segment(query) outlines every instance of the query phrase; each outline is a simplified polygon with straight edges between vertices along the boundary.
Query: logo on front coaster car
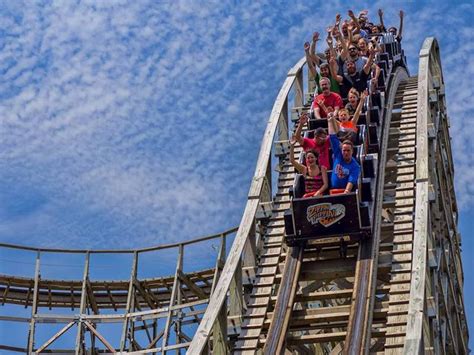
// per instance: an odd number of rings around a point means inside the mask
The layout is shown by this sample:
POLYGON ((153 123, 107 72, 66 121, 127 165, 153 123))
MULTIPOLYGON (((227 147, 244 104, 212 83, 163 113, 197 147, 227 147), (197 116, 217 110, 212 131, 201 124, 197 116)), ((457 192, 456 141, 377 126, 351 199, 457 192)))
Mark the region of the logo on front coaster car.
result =
POLYGON ((340 220, 345 216, 345 206, 341 204, 322 203, 314 205, 307 207, 307 221, 314 225, 318 223, 325 227, 329 227, 340 220))

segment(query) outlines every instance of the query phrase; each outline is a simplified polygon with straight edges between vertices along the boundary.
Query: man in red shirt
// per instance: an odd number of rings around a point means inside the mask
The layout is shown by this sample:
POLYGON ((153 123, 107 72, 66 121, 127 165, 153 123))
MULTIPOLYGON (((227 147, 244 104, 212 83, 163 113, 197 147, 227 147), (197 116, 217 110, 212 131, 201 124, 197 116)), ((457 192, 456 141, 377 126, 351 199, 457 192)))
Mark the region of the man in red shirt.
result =
POLYGON ((327 114, 330 112, 334 112, 343 106, 343 102, 341 96, 338 94, 330 91, 330 81, 327 77, 322 77, 319 82, 321 87, 322 93, 315 97, 311 108, 314 113, 315 118, 318 119, 327 118, 327 114))
POLYGON ((301 136, 301 132, 304 125, 308 120, 308 114, 302 114, 300 118, 298 126, 295 132, 294 138, 302 147, 305 152, 309 150, 315 150, 319 155, 319 164, 322 168, 329 169, 329 151, 330 143, 329 138, 325 129, 321 128, 316 129, 314 135, 314 139, 306 138, 301 136))

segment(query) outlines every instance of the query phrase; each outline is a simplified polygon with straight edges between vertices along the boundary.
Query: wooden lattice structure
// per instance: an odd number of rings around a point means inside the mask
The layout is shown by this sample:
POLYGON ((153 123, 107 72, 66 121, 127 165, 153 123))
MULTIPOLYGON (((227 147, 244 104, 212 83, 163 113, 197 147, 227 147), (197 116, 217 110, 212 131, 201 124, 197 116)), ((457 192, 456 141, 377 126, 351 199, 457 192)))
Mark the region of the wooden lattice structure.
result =
POLYGON ((289 247, 284 243, 284 212, 290 205, 289 189, 293 184, 295 172, 289 161, 288 138, 300 112, 308 109, 308 94, 313 88, 305 70, 305 59, 300 60, 290 71, 275 101, 263 139, 255 173, 251 183, 247 204, 238 229, 184 243, 138 250, 73 251, 84 255, 83 279, 77 280, 49 280, 41 278, 41 255, 50 252, 73 252, 0 245, 4 248, 25 248, 37 253, 34 278, 0 275, 0 288, 4 305, 15 304, 31 308, 31 317, 0 315, 0 322, 26 322, 30 328, 23 348, 1 344, 0 349, 24 352, 71 352, 76 354, 106 352, 139 353, 230 353, 357 354, 364 353, 383 354, 468 354, 468 332, 463 301, 463 274, 460 253, 461 238, 457 229, 458 214, 453 182, 454 174, 442 69, 437 41, 432 38, 426 39, 420 52, 419 75, 410 77, 401 46, 387 35, 384 50, 376 59, 383 70, 382 78, 368 101, 366 119, 369 130, 377 140, 369 142, 369 151, 376 167, 371 193, 370 212, 372 235, 370 239, 347 244, 342 254, 340 242, 289 247), (89 279, 89 256, 102 253, 127 253, 133 256, 129 279, 116 281, 89 279), (140 255, 158 249, 173 248, 178 249, 175 272, 171 276, 140 278, 137 273, 140 255), (199 243, 209 240, 220 241, 214 267, 183 271, 183 257, 190 248, 199 249, 199 243), (43 344, 35 344, 35 328, 39 323, 65 324, 43 344), (112 344, 100 330, 100 323, 119 323, 120 340, 112 344), (51 345, 72 328, 76 328, 75 345, 68 349, 57 349, 51 345), (37 311, 39 307, 79 309, 74 315, 42 314, 37 311), (226 239, 235 234, 230 250, 226 254, 226 239))

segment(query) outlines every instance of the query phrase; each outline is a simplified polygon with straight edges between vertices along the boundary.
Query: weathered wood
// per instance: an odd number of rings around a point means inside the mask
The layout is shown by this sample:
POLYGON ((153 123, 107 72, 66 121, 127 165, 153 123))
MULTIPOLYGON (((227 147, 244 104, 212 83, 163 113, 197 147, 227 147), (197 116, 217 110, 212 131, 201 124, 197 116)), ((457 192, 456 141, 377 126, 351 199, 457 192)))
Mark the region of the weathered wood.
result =
POLYGON ((92 324, 87 321, 85 321, 84 324, 99 340, 103 343, 110 352, 115 353, 116 351, 106 339, 98 332, 92 324))
POLYGON ((34 347, 35 331, 35 317, 37 312, 38 304, 38 291, 40 276, 40 252, 38 251, 37 253, 35 265, 34 287, 33 296, 33 302, 31 314, 31 319, 29 328, 28 347, 28 352, 33 352, 34 347))
POLYGON ((263 352, 267 355, 279 354, 283 351, 288 326, 292 312, 298 280, 302 263, 304 248, 302 247, 292 247, 287 254, 283 275, 283 280, 278 293, 278 299, 273 314, 272 320, 263 352))
POLYGON ((74 321, 69 323, 65 326, 49 339, 41 346, 36 350, 36 353, 40 353, 44 350, 55 341, 63 334, 73 326, 76 322, 75 323, 74 321))
POLYGON ((413 266, 408 315, 407 324, 407 337, 403 352, 415 354, 422 352, 423 336, 423 324, 425 297, 425 283, 427 251, 428 219, 429 208, 428 201, 428 181, 429 177, 428 160, 428 143, 427 128, 429 111, 428 113, 430 62, 431 52, 437 46, 437 42, 432 38, 426 39, 420 52, 419 73, 419 78, 417 118, 418 122, 417 127, 417 151, 416 174, 416 199, 413 256, 413 266))
MULTIPOLYGON (((134 284, 134 280, 137 274, 138 255, 135 251, 132 263, 132 267, 130 277, 128 290, 127 297, 127 303, 125 313, 131 313, 132 302, 135 297, 134 284)), ((122 332, 120 346, 120 350, 122 353, 125 349, 126 343, 128 337, 129 329, 129 319, 125 317, 122 328, 122 332)))
MULTIPOLYGON (((181 244, 178 249, 178 255, 176 267, 175 277, 172 290, 170 302, 170 306, 174 306, 177 296, 180 291, 181 286, 180 285, 180 280, 179 276, 182 270, 183 264, 184 252, 184 248, 181 244)), ((170 333, 170 329, 174 312, 171 308, 168 313, 166 322, 164 330, 162 345, 162 354, 166 355, 166 348, 168 345, 168 341, 170 333)))

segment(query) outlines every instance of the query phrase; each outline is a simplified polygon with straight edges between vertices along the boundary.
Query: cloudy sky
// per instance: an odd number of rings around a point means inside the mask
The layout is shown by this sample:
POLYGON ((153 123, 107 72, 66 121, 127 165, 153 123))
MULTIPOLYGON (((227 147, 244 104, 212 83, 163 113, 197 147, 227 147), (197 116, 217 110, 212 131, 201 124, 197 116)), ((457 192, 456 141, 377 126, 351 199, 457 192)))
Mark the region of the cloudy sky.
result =
MULTIPOLYGON (((288 70, 303 54, 303 44, 315 30, 323 32, 337 12, 345 13, 349 7, 342 1, 276 1, 124 1, 40 1, 0 0, 0 241, 19 244, 74 248, 139 247, 181 240, 217 232, 238 225, 243 211, 263 132, 275 98, 288 70)), ((366 8, 373 17, 379 7, 384 8, 386 25, 398 25, 398 10, 404 8, 406 15, 403 42, 412 74, 418 73, 418 52, 425 37, 435 36, 440 43, 455 157, 457 198, 461 210, 460 227, 463 232, 464 269, 473 269, 474 262, 465 256, 474 250, 468 231, 474 229, 473 170, 463 153, 474 148, 472 82, 474 71, 471 21, 474 11, 470 2, 422 1, 380 1, 370 4, 353 0, 349 5, 355 12, 366 8)), ((473 276, 466 274, 466 304, 472 310, 473 276)))

